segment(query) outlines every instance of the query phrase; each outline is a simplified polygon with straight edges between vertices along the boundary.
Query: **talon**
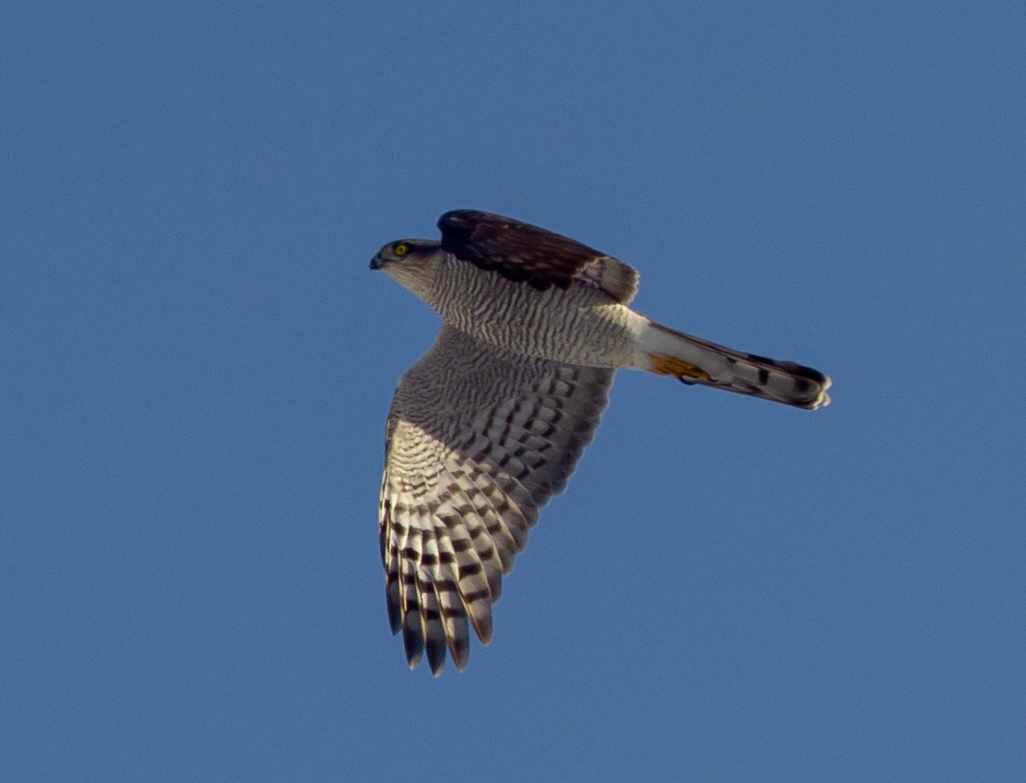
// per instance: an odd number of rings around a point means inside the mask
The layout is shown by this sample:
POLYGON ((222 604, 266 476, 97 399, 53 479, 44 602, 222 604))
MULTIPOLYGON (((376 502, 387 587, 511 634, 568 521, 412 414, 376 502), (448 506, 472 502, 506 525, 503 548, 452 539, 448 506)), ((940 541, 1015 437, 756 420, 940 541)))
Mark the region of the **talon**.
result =
POLYGON ((652 363, 652 372, 662 375, 670 375, 688 384, 688 379, 710 380, 709 373, 693 365, 673 357, 653 354, 650 358, 652 363))

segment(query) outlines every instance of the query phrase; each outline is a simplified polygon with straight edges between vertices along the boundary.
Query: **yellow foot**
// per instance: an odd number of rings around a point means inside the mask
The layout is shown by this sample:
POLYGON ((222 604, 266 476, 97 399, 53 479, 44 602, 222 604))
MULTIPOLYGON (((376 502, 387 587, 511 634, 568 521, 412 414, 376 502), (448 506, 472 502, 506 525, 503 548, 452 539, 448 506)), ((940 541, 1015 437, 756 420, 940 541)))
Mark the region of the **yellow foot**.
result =
POLYGON ((672 357, 652 354, 650 358, 652 363, 652 372, 662 375, 669 375, 681 380, 691 379, 710 380, 709 374, 703 370, 693 365, 672 357))

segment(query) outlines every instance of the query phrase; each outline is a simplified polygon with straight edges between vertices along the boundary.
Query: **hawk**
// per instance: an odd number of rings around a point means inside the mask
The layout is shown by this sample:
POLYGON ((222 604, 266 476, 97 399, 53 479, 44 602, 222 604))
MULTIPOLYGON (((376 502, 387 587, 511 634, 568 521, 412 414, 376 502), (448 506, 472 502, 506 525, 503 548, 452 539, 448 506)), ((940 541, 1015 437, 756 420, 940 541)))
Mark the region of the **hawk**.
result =
POLYGON ((638 286, 638 273, 627 264, 563 236, 509 218, 473 210, 455 210, 440 217, 441 241, 407 239, 386 243, 369 266, 383 271, 440 313, 444 323, 434 346, 400 378, 387 421, 385 466, 380 496, 379 537, 385 577, 388 614, 393 634, 402 633, 407 661, 413 669, 425 652, 433 674, 441 674, 448 652, 459 671, 468 664, 471 626, 484 645, 492 638, 492 606, 543 505, 564 487, 600 421, 614 373, 621 368, 637 369, 812 410, 828 404, 830 379, 812 368, 736 351, 671 329, 629 308, 638 286))

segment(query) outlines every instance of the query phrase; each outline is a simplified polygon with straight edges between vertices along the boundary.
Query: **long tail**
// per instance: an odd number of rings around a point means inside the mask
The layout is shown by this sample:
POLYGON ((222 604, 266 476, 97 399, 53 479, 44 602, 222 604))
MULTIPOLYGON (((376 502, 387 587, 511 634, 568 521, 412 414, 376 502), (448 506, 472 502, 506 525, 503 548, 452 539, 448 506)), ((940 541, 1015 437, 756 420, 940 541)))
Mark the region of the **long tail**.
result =
POLYGON ((706 385, 812 410, 830 404, 827 392, 832 380, 816 370, 791 362, 779 361, 730 349, 674 330, 650 320, 637 339, 638 346, 647 356, 649 366, 641 368, 659 374, 672 376, 685 383, 706 385))

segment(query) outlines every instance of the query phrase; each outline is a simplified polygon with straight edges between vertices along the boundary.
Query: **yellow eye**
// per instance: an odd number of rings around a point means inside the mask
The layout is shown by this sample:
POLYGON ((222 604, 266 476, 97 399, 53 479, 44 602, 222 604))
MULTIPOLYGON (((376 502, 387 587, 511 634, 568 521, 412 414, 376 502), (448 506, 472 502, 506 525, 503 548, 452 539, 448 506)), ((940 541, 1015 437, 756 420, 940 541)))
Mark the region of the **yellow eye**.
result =
POLYGON ((409 246, 404 243, 399 243, 393 247, 393 253, 398 256, 403 256, 409 252, 409 246))

